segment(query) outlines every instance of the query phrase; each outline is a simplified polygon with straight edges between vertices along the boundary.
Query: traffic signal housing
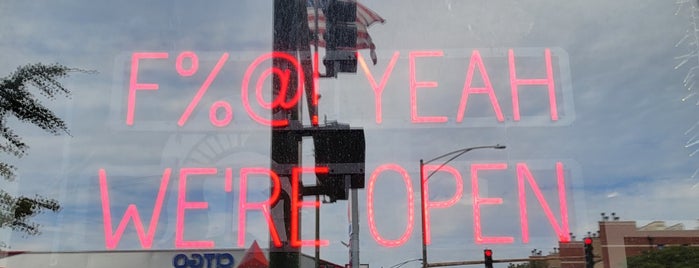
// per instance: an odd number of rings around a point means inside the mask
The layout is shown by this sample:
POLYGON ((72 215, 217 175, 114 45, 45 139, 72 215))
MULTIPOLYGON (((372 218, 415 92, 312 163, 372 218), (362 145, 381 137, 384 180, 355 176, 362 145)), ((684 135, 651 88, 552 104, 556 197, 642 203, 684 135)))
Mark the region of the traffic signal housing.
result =
POLYGON ((490 249, 485 249, 484 252, 484 263, 486 268, 493 268, 493 251, 490 249))
POLYGON ((593 268, 594 266, 593 244, 592 246, 593 241, 592 238, 588 237, 584 238, 584 253, 586 268, 593 268))
POLYGON ((324 36, 326 43, 326 55, 323 62, 326 67, 326 72, 328 76, 335 76, 337 72, 356 73, 357 69, 357 51, 356 47, 357 41, 357 30, 356 17, 357 5, 356 0, 329 0, 324 11, 326 19, 326 33, 324 36))
POLYGON ((313 131, 315 162, 316 167, 328 167, 328 173, 316 173, 318 180, 318 186, 320 193, 328 196, 331 202, 338 200, 347 200, 349 189, 357 189, 364 188, 365 180, 365 139, 363 129, 338 128, 330 127, 322 127, 313 131))

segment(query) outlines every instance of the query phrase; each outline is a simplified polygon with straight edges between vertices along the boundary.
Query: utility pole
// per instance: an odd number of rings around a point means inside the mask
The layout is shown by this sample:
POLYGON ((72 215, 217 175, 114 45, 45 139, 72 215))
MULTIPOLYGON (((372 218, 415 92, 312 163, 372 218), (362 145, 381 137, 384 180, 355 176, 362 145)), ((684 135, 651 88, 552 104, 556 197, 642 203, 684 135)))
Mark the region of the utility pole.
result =
POLYGON ((359 228, 358 197, 358 189, 350 189, 351 197, 350 195, 351 203, 351 230, 350 245, 351 259, 350 257, 351 268, 360 268, 360 261, 359 256, 360 252, 359 245, 359 228))
MULTIPOLYGON (((271 126, 271 168, 279 177, 282 187, 281 194, 278 201, 272 205, 271 212, 274 224, 279 233, 282 246, 277 248, 270 238, 269 249, 270 268, 280 268, 284 267, 295 268, 299 267, 300 248, 292 247, 290 242, 291 232, 291 167, 297 165, 299 161, 300 143, 290 132, 280 130, 289 127, 277 127, 271 126)), ((273 52, 279 52, 288 53, 297 58, 303 22, 306 23, 305 12, 305 0, 274 0, 273 13, 273 52)), ((273 62, 273 68, 290 71, 287 96, 294 96, 299 89, 294 87, 297 83, 299 69, 295 69, 290 62, 274 57, 273 62)), ((289 120, 290 126, 299 125, 299 107, 293 107, 289 109, 284 109, 280 107, 272 107, 272 120, 289 120)), ((277 76, 273 76, 272 87, 272 98, 276 99, 283 83, 277 76)), ((295 198, 301 199, 302 195, 295 198)))
MULTIPOLYGON (((271 238, 269 244, 270 268, 298 268, 300 264, 300 247, 292 246, 291 211, 298 208, 291 206, 291 199, 302 200, 304 196, 327 195, 331 202, 338 200, 347 200, 351 188, 354 202, 357 202, 356 189, 364 188, 365 144, 363 129, 351 129, 349 125, 339 124, 319 126, 315 95, 314 74, 312 69, 315 56, 310 53, 310 33, 308 25, 307 0, 274 0, 273 51, 277 53, 284 53, 299 60, 301 67, 292 63, 286 58, 273 57, 273 68, 283 72, 290 71, 283 82, 277 75, 273 75, 272 88, 272 99, 290 100, 301 90, 305 90, 312 127, 305 127, 301 121, 299 102, 291 107, 272 107, 272 121, 288 120, 288 126, 271 126, 271 170, 279 177, 281 188, 279 199, 271 207, 272 220, 281 241, 281 247, 276 246, 271 238), (302 136, 313 136, 316 166, 324 168, 330 172, 320 172, 316 169, 317 186, 302 186, 302 180, 298 180, 298 196, 292 196, 292 168, 300 165, 302 136), (296 88, 299 77, 299 72, 303 73, 305 88, 296 88), (285 92, 286 96, 279 96, 280 92, 285 92)), ((331 55, 324 62, 332 75, 327 74, 322 77, 335 77, 337 72, 356 72, 356 2, 352 0, 333 0, 328 3, 328 25, 327 46, 331 55)), ((355 212, 352 230, 353 254, 352 261, 355 268, 359 264, 358 217, 355 212)), ((296 237, 301 237, 300 230, 296 230, 296 237)), ((316 247, 316 260, 320 250, 316 247)))

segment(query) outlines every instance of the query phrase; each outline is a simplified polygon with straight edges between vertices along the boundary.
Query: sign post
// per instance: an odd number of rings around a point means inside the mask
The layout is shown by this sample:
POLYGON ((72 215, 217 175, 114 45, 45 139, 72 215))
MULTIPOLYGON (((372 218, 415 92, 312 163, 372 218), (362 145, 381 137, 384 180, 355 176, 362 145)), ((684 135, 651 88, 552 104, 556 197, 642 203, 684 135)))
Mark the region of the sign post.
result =
MULTIPOLYGON (((282 247, 276 247, 270 238, 269 249, 270 267, 275 268, 287 267, 294 268, 299 267, 300 249, 292 247, 290 241, 292 229, 291 224, 291 213, 290 206, 291 198, 302 198, 301 196, 292 197, 292 183, 290 166, 299 164, 299 141, 292 137, 286 131, 277 131, 288 126, 281 127, 272 125, 271 130, 271 169, 278 175, 282 185, 282 191, 279 199, 271 208, 273 223, 279 231, 282 247)), ((274 0, 273 15, 273 52, 292 53, 292 57, 297 57, 302 30, 300 25, 306 22, 305 13, 305 1, 301 0, 290 1, 280 0, 274 0)), ((286 92, 287 96, 294 96, 299 89, 288 85, 297 85, 298 71, 289 62, 275 57, 273 63, 273 68, 290 71, 286 81, 281 81, 280 77, 273 75, 272 88, 272 96, 275 100, 281 92, 286 92), (281 86, 289 87, 283 90, 281 86)), ((295 105, 288 109, 280 108, 272 110, 272 120, 289 120, 291 126, 299 121, 298 107, 295 105)))

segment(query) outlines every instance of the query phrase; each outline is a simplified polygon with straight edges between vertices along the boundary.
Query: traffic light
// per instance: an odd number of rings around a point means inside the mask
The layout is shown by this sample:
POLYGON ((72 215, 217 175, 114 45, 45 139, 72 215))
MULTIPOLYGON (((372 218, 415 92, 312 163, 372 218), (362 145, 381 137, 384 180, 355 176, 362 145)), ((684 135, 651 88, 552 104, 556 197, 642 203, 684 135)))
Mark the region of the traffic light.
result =
POLYGON ((365 180, 365 139, 363 129, 338 128, 328 127, 323 127, 313 131, 315 162, 317 167, 328 167, 328 173, 317 173, 318 185, 321 194, 327 195, 331 201, 340 200, 347 200, 349 189, 355 189, 364 188, 365 180))
POLYGON ((356 0, 329 0, 326 9, 324 10, 326 18, 326 33, 324 37, 326 42, 326 56, 323 61, 326 68, 326 72, 328 76, 335 76, 336 72, 356 73, 357 69, 357 58, 356 54, 357 32, 356 18, 357 5, 356 0))
POLYGON ((593 242, 592 238, 588 237, 587 236, 584 240, 584 248, 586 268, 593 268, 594 266, 594 262, 593 247, 592 242, 593 242))
POLYGON ((493 268, 493 253, 491 249, 485 249, 484 252, 484 263, 486 268, 493 268))

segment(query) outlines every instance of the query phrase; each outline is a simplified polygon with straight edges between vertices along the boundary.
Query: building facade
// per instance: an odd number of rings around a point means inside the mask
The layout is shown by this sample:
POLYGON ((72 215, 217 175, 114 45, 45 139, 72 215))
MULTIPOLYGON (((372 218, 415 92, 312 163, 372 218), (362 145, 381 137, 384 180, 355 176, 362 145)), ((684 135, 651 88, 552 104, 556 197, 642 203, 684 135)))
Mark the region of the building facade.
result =
MULTIPOLYGON (((699 246, 699 229, 686 230, 682 224, 668 226, 662 221, 655 221, 638 228, 636 221, 621 221, 617 218, 613 220, 605 220, 598 222, 600 233, 592 234, 593 242, 593 254, 595 258, 594 268, 622 268, 627 267, 627 258, 637 256, 651 250, 660 250, 665 247, 680 246, 699 246)), ((547 259, 546 268, 585 268, 584 249, 584 242, 575 240, 568 242, 560 242, 557 251, 541 258, 547 259)))
POLYGON ((602 262, 605 268, 620 267, 626 267, 626 262, 627 258, 639 255, 647 251, 660 249, 671 246, 699 246, 699 230, 685 230, 681 224, 674 225, 666 227, 664 222, 660 221, 653 222, 640 228, 636 226, 636 221, 601 221, 599 224, 600 231, 599 240, 601 244, 602 262))
MULTIPOLYGON (((116 251, 51 252, 5 252, 0 258, 0 268, 46 267, 59 268, 83 267, 88 268, 117 268, 128 267, 161 268, 165 267, 182 268, 268 268, 268 250, 260 249, 255 243, 250 249, 176 250, 150 250, 116 251)), ((315 258, 301 253, 299 268, 315 268, 315 258)), ((343 268, 346 267, 320 259, 319 268, 343 268)))

